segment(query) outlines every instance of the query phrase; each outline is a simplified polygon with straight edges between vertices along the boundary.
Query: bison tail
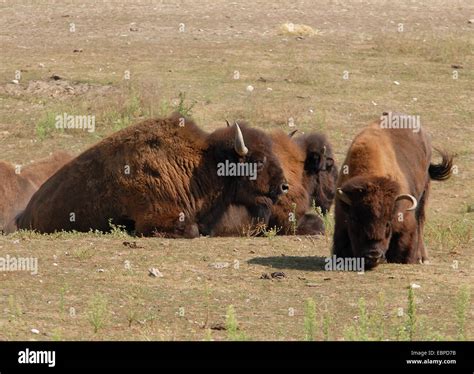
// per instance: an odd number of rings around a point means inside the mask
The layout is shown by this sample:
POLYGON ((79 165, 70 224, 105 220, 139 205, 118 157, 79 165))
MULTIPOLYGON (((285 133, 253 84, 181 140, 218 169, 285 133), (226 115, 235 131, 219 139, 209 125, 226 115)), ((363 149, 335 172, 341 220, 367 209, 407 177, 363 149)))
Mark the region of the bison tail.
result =
POLYGON ((435 148, 438 153, 442 156, 442 160, 440 164, 435 164, 431 163, 428 170, 431 179, 434 180, 442 181, 446 180, 451 177, 452 173, 453 163, 453 155, 452 155, 445 151, 440 150, 435 148))

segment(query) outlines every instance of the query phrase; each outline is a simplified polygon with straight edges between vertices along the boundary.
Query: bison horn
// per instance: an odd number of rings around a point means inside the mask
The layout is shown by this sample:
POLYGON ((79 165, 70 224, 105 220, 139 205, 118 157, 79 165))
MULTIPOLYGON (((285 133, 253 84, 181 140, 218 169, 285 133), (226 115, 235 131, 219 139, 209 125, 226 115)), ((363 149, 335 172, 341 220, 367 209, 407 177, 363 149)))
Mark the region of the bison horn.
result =
POLYGON ((227 128, 228 127, 232 126, 231 125, 230 122, 226 119, 227 128))
POLYGON ((292 138, 294 134, 299 130, 296 129, 292 131, 288 134, 289 137, 292 138))
POLYGON ((340 188, 338 188, 337 191, 337 197, 342 201, 348 205, 352 205, 352 203, 348 195, 340 188))
POLYGON ((418 204, 417 201, 417 199, 413 196, 409 194, 401 194, 396 197, 395 201, 404 200, 408 200, 412 202, 412 206, 411 207, 406 210, 408 211, 412 211, 416 209, 418 204))
POLYGON ((242 133, 239 126, 237 122, 235 122, 235 126, 236 130, 235 137, 234 148, 237 154, 241 156, 245 156, 248 152, 248 148, 245 145, 242 133))
POLYGON ((325 145, 323 146, 322 155, 325 156, 326 154, 326 150, 327 150, 325 145))

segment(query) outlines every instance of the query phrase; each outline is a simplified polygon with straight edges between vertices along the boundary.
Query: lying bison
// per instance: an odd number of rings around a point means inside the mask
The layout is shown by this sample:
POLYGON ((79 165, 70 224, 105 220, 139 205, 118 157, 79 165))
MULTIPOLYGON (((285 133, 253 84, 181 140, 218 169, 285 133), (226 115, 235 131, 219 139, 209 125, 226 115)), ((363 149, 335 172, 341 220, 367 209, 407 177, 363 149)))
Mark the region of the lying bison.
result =
POLYGON ((331 206, 335 196, 336 186, 336 182, 338 175, 338 170, 334 158, 332 147, 325 135, 320 133, 311 133, 298 136, 293 140, 305 151, 305 158, 303 183, 316 207, 320 207, 322 214, 327 214, 331 206))
MULTIPOLYGON (((321 195, 325 196, 326 192, 321 193, 320 182, 318 171, 329 169, 325 166, 315 166, 313 161, 316 157, 315 152, 322 152, 326 143, 330 152, 330 147, 325 138, 318 134, 316 138, 322 141, 320 150, 315 148, 319 143, 315 144, 314 137, 301 137, 302 141, 296 142, 291 139, 293 132, 288 135, 281 131, 275 131, 270 134, 273 144, 273 149, 281 164, 290 188, 289 192, 273 205, 270 218, 267 226, 271 228, 277 228, 280 235, 296 234, 305 235, 314 235, 324 233, 324 226, 320 217, 315 214, 308 213, 315 195, 319 197, 321 195)), ((222 218, 214 228, 212 236, 234 236, 259 233, 259 223, 252 220, 246 208, 241 206, 230 206, 222 218)))
POLYGON ((288 188, 280 163, 272 151, 272 140, 259 130, 237 125, 219 129, 209 134, 198 128, 192 120, 174 115, 165 119, 150 119, 115 133, 89 149, 68 164, 46 182, 32 198, 25 210, 17 219, 18 227, 48 233, 60 230, 88 231, 92 230, 109 231, 112 224, 124 226, 140 235, 157 235, 167 237, 195 237, 201 234, 209 234, 213 226, 231 203, 245 206, 254 217, 268 222, 272 205, 288 188), (242 165, 255 172, 250 176, 237 172, 242 165))
POLYGON ((73 157, 65 152, 60 151, 54 153, 49 156, 31 163, 17 170, 10 164, 0 161, 0 231, 11 232, 15 230, 14 217, 25 208, 34 192, 53 174, 61 167, 73 157))
POLYGON ((425 208, 428 198, 431 180, 445 180, 450 177, 453 159, 448 153, 441 152, 442 160, 441 164, 431 164, 431 143, 429 137, 423 129, 419 128, 417 132, 407 128, 382 128, 383 116, 381 121, 370 125, 359 133, 352 143, 342 166, 337 184, 334 243, 333 251, 336 256, 347 257, 361 257, 365 259, 365 267, 369 269, 384 261, 399 263, 417 263, 426 261, 428 256, 423 242, 423 229, 425 218, 425 208))
POLYGON ((68 153, 64 151, 57 151, 44 158, 34 161, 26 165, 21 171, 21 175, 26 178, 33 182, 38 188, 51 176, 64 165, 68 162, 74 158, 68 153))

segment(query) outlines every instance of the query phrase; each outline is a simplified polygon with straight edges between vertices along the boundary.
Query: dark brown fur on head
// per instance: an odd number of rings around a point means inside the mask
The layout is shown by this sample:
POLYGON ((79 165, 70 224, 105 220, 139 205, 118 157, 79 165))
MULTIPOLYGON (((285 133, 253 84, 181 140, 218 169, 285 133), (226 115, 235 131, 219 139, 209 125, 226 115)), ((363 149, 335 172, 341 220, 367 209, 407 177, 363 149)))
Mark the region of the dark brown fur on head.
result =
MULTIPOLYGON (((237 122, 242 133, 248 152, 245 156, 237 155, 234 149, 234 126, 219 129, 210 134, 208 140, 209 145, 208 152, 212 154, 210 162, 215 163, 229 161, 235 163, 246 163, 257 165, 257 177, 253 180, 247 176, 233 177, 218 177, 225 179, 225 186, 226 201, 245 206, 253 218, 268 224, 273 204, 277 202, 288 186, 279 160, 273 152, 273 146, 271 138, 263 131, 250 127, 244 122, 237 122)), ((213 224, 216 224, 217 217, 213 217, 213 224)), ((202 221, 208 221, 207 217, 202 217, 202 221)))
POLYGON ((338 174, 338 170, 334 160, 334 156, 332 147, 325 135, 320 133, 311 133, 296 137, 294 140, 306 152, 305 167, 304 184, 315 204, 321 208, 323 215, 328 212, 334 199, 335 193, 335 186, 338 174))
POLYGON ((386 177, 364 176, 358 176, 350 179, 340 187, 344 195, 350 199, 350 205, 337 195, 338 204, 342 209, 337 211, 336 214, 344 216, 336 218, 346 222, 353 256, 360 257, 365 257, 367 269, 373 266, 384 257, 389 248, 395 209, 395 200, 399 192, 400 188, 398 183, 386 177))

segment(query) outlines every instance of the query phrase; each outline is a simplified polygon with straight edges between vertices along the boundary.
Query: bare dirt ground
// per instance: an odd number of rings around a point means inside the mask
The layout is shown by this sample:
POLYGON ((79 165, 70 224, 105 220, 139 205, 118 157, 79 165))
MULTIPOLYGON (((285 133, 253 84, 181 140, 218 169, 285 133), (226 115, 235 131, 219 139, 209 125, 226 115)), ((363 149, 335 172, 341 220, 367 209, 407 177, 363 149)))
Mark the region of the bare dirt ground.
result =
POLYGON ((0 237, 0 256, 35 257, 40 262, 37 276, 26 272, 0 272, 0 340, 69 340, 84 339, 115 340, 154 340, 249 339, 253 340, 350 339, 410 339, 444 339, 473 338, 473 287, 474 126, 473 32, 474 4, 469 0, 449 1, 236 1, 9 1, 0 1, 0 158, 21 165, 60 149, 77 154, 109 134, 143 118, 168 114, 176 107, 181 92, 196 121, 208 131, 223 125, 225 120, 244 119, 265 130, 274 128, 325 131, 333 143, 339 165, 355 133, 386 110, 417 114, 432 135, 434 145, 456 152, 457 175, 445 183, 433 183, 426 236, 431 262, 430 266, 384 265, 364 274, 324 271, 324 258, 330 254, 331 219, 327 237, 209 238, 178 240, 131 238, 117 232, 109 235, 64 233, 46 236, 25 232, 0 237), (58 130, 53 126, 56 114, 95 115, 97 131, 58 130), (415 283, 413 304, 407 301, 408 288, 415 283), (149 277, 149 268, 157 268, 164 277, 149 277), (238 329, 232 321, 230 304, 234 308, 238 329), (294 33, 284 28, 284 23, 294 23, 294 33), (316 303, 314 316, 308 298, 316 303))

